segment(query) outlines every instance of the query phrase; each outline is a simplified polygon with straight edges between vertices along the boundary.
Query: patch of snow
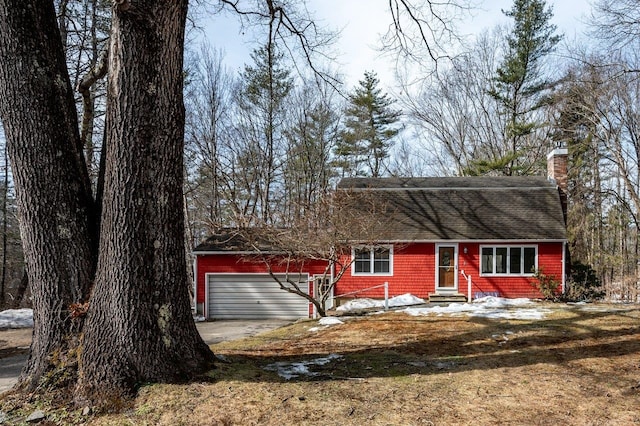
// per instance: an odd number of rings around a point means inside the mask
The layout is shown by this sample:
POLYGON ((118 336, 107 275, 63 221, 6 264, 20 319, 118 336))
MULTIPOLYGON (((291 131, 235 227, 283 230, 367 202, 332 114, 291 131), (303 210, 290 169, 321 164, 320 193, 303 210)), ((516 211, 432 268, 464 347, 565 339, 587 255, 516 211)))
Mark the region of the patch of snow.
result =
MULTIPOLYGON (((343 312, 347 312, 371 308, 384 308, 385 304, 384 300, 371 299, 367 298, 360 299, 354 299, 338 307, 337 310, 343 312)), ((397 307, 408 306, 425 303, 424 300, 408 293, 401 295, 389 298, 388 303, 389 307, 397 307)))
POLYGON ((10 310, 0 311, 0 329, 5 328, 28 328, 33 327, 33 309, 8 309, 10 310))
POLYGON ((389 306, 392 307, 407 306, 419 304, 424 304, 425 300, 417 297, 409 293, 401 295, 392 297, 389 299, 389 306))
POLYGON ((538 320, 543 319, 551 310, 542 308, 521 308, 536 303, 528 299, 523 298, 517 299, 507 299, 490 296, 477 299, 470 304, 469 303, 459 304, 453 303, 447 306, 437 306, 421 308, 408 308, 402 311, 410 315, 417 316, 434 314, 439 316, 444 315, 458 316, 463 315, 493 319, 505 319, 538 320))
POLYGON ((319 325, 328 326, 334 325, 343 324, 344 322, 337 318, 333 317, 322 317, 318 322, 319 325))
POLYGON ((298 377, 301 375, 312 376, 318 375, 320 373, 311 372, 309 367, 314 366, 322 366, 327 364, 333 360, 342 358, 342 355, 336 354, 331 354, 326 357, 318 358, 312 360, 295 362, 276 362, 263 367, 264 370, 276 372, 281 377, 287 380, 298 377))
POLYGON ((369 308, 384 307, 384 301, 380 304, 377 300, 366 298, 360 299, 355 299, 345 303, 345 304, 340 306, 336 308, 337 311, 344 312, 348 312, 356 310, 368 309, 369 308))
POLYGON ((193 317, 195 322, 205 322, 206 320, 206 318, 202 315, 196 315, 194 316, 193 317))
POLYGON ((333 317, 323 317, 318 321, 318 327, 313 327, 309 328, 308 331, 312 332, 316 332, 322 329, 324 329, 334 325, 344 324, 345 323, 341 320, 337 318, 333 317), (320 327, 319 326, 323 326, 324 327, 320 327))
POLYGON ((487 307, 493 308, 504 307, 516 307, 530 305, 536 303, 531 300, 527 298, 518 298, 510 299, 490 296, 480 298, 476 299, 471 303, 477 304, 481 304, 487 307))

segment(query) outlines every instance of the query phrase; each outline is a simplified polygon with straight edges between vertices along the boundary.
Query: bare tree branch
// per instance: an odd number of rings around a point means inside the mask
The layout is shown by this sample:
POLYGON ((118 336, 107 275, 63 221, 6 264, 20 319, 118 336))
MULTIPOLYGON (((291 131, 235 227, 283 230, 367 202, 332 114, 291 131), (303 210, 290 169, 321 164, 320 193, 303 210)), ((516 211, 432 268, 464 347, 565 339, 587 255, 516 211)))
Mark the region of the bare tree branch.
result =
POLYGON ((594 3, 590 19, 590 23, 593 29, 591 32, 595 37, 610 43, 613 48, 619 49, 627 47, 633 44, 637 44, 640 37, 640 9, 636 0, 618 0, 614 1, 606 0, 598 0, 594 3))
POLYGON ((336 40, 338 33, 319 26, 306 8, 305 2, 301 4, 288 0, 256 0, 249 4, 240 0, 219 0, 221 8, 229 10, 246 20, 251 25, 267 25, 268 46, 277 42, 283 50, 287 51, 293 59, 294 65, 298 67, 295 59, 300 56, 315 75, 339 92, 340 80, 321 69, 321 63, 336 60, 327 50, 336 40))
MULTIPOLYGON (((325 303, 330 295, 332 290, 352 264, 351 248, 356 245, 372 246, 376 244, 381 229, 386 229, 389 225, 392 207, 381 201, 368 191, 354 191, 347 189, 341 189, 332 194, 328 194, 303 216, 291 221, 284 227, 278 227, 262 224, 255 226, 238 228, 232 236, 249 245, 253 253, 247 256, 248 260, 263 263, 271 276, 282 290, 299 295, 314 305, 320 317, 326 315, 325 303), (300 286, 300 278, 309 262, 319 261, 325 265, 323 278, 328 283, 316 294, 310 294, 300 286), (284 277, 277 275, 284 273, 284 277)), ((249 220, 240 218, 237 223, 258 223, 254 217, 249 220)))
POLYGON ((405 0, 389 0, 388 5, 392 21, 387 32, 382 38, 382 50, 396 54, 399 60, 403 59, 423 66, 430 62, 436 69, 441 61, 452 57, 451 51, 457 43, 462 42, 454 23, 464 14, 472 9, 468 0, 446 0, 442 1, 422 0, 417 1, 405 0))

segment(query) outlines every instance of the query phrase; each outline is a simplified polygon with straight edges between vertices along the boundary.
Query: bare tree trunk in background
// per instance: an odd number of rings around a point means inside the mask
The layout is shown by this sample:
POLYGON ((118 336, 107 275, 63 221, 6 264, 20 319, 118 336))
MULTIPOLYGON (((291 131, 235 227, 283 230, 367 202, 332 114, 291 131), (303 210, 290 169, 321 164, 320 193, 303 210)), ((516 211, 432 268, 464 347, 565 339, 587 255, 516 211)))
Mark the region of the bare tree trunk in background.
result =
POLYGON ((6 144, 6 142, 3 147, 4 173, 4 180, 2 192, 3 192, 2 207, 1 206, 2 214, 2 263, 1 268, 2 270, 0 280, 0 309, 4 308, 6 301, 6 292, 7 248, 7 215, 8 193, 9 186, 8 183, 8 169, 9 165, 6 144))
POLYGON ((105 174, 100 246, 94 292, 85 328, 78 394, 95 402, 96 398, 124 396, 131 393, 139 383, 185 380, 209 368, 214 356, 198 334, 191 315, 184 247, 184 217, 182 200, 184 109, 182 96, 183 84, 183 41, 187 8, 187 0, 127 1, 114 7, 110 43, 105 174))
POLYGON ((20 308, 28 287, 28 276, 26 270, 23 273, 23 274, 17 289, 16 292, 15 297, 12 302, 11 307, 12 309, 16 309, 20 308))

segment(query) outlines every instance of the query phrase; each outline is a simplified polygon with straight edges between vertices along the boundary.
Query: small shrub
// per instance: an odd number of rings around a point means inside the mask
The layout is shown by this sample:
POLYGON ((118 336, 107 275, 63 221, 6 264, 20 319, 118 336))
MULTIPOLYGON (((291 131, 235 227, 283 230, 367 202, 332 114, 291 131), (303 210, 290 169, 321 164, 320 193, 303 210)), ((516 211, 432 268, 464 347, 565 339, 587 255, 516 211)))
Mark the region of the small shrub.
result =
POLYGON ((555 300, 558 298, 560 283, 554 275, 549 275, 545 274, 542 268, 536 270, 534 274, 532 279, 531 284, 534 287, 543 295, 544 299, 551 300, 555 300))
POLYGON ((602 299, 605 295, 605 292, 600 281, 595 272, 589 265, 585 265, 579 262, 574 262, 571 267, 571 273, 568 280, 567 286, 567 290, 564 296, 567 300, 574 301, 593 301, 602 299))

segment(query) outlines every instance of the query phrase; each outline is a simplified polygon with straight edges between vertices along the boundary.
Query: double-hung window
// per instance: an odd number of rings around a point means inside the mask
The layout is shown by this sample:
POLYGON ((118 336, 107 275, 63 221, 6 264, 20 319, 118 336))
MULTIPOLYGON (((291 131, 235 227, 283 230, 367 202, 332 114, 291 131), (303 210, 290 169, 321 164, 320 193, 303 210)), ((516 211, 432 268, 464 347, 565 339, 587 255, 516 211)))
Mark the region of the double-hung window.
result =
POLYGON ((537 246, 483 246, 481 249, 481 275, 513 275, 530 276, 534 274, 537 267, 537 246))
POLYGON ((391 246, 376 246, 374 247, 357 247, 353 249, 353 275, 392 275, 392 263, 393 251, 391 246))

